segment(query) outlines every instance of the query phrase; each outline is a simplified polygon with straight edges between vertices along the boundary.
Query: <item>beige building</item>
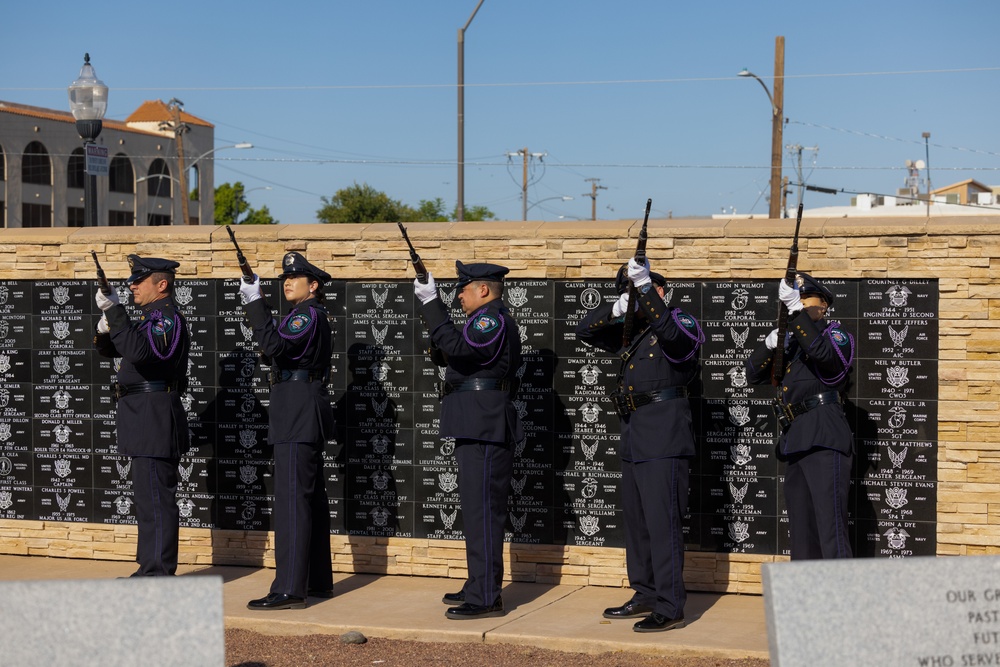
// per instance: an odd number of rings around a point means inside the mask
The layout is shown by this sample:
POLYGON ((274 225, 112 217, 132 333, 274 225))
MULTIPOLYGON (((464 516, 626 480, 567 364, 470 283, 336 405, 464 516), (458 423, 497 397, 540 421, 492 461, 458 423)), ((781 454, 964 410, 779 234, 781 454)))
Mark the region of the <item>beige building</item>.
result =
MULTIPOLYGON (((180 109, 179 117, 169 105, 158 100, 145 102, 124 121, 106 120, 95 144, 108 148, 108 176, 97 175, 97 226, 155 226, 184 224, 178 147, 174 127, 182 127, 181 143, 185 168, 185 188, 189 194, 187 224, 214 224, 214 164, 209 155, 220 149, 214 147, 214 126, 180 109)), ((0 101, 0 227, 84 227, 84 149, 70 111, 60 111, 0 101)))

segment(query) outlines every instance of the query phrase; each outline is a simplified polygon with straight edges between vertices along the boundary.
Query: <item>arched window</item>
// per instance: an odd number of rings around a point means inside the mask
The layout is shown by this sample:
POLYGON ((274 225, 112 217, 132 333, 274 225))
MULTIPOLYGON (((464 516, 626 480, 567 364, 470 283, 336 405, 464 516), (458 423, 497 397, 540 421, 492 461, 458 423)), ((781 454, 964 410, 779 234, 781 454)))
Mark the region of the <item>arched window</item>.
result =
POLYGON ((152 197, 171 197, 171 181, 169 169, 166 163, 163 159, 157 158, 151 165, 149 171, 147 178, 148 178, 147 194, 152 197))
POLYGON ((85 160, 83 148, 76 148, 70 155, 67 168, 67 186, 70 188, 85 188, 85 160))
POLYGON ((22 181, 27 184, 52 185, 52 171, 49 153, 41 142, 34 141, 29 143, 24 152, 22 162, 22 181))
POLYGON ((130 160, 123 154, 119 153, 111 159, 109 167, 109 192, 127 193, 134 193, 134 174, 130 160))

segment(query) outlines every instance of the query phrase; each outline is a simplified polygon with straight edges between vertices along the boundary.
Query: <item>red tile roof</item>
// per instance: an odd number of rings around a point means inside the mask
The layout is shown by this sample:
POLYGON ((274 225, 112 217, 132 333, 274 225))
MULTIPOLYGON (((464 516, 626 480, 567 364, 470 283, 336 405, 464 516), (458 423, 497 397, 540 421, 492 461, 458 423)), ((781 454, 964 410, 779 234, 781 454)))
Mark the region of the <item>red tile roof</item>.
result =
MULTIPOLYGON (((139 122, 150 122, 173 121, 173 114, 170 108, 167 104, 160 100, 146 101, 126 119, 126 123, 139 122)), ((181 110, 180 115, 182 122, 189 124, 209 127, 213 127, 212 124, 181 110)))

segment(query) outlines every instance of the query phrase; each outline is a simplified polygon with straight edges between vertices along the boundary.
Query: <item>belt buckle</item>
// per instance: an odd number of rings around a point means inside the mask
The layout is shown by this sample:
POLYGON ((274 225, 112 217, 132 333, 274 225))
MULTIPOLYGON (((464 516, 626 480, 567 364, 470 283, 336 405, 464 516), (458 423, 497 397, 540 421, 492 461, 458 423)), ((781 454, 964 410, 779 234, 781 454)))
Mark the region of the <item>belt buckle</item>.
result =
POLYGON ((623 418, 629 416, 628 402, 623 392, 619 391, 615 391, 610 396, 615 406, 617 414, 623 418))
POLYGON ((625 399, 626 405, 630 412, 635 412, 638 407, 635 402, 635 398, 634 394, 630 393, 625 395, 625 399))
POLYGON ((782 429, 788 428, 794 419, 794 415, 791 412, 790 407, 778 399, 773 399, 772 408, 779 423, 782 429))

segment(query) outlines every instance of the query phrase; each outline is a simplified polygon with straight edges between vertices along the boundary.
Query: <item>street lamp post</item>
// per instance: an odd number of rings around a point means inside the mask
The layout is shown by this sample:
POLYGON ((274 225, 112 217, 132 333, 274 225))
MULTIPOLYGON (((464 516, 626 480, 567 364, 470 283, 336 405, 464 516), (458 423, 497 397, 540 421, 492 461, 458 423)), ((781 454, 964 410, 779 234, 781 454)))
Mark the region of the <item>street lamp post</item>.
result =
POLYGON ((758 76, 750 72, 745 68, 737 74, 741 77, 751 77, 757 80, 763 88, 768 97, 772 110, 772 131, 769 218, 774 219, 784 217, 783 207, 781 206, 782 170, 782 144, 783 122, 784 54, 784 36, 776 36, 775 41, 774 90, 773 98, 766 85, 758 76))
POLYGON ((84 143, 85 162, 84 203, 84 224, 89 227, 97 225, 97 198, 96 175, 86 168, 88 147, 93 144, 102 131, 102 120, 107 110, 108 94, 108 87, 96 77, 96 73, 90 63, 89 52, 84 55, 84 64, 79 73, 78 77, 68 88, 71 113, 75 117, 77 130, 84 143))
POLYGON ((238 191, 234 191, 234 200, 233 223, 234 225, 239 224, 240 204, 246 201, 246 194, 256 190, 271 190, 272 186, 260 186, 245 190, 241 189, 238 191))
POLYGON ((527 220, 527 211, 536 206, 544 202, 554 200, 568 201, 573 200, 573 196, 555 196, 551 197, 544 198, 533 203, 525 208, 524 215, 524 219, 527 220))
POLYGON ((929 168, 929 144, 930 132, 923 132, 922 135, 925 141, 925 157, 926 173, 927 201, 927 215, 930 216, 931 190, 931 180, 929 168))
POLYGON ((458 130, 457 144, 458 148, 457 163, 457 193, 456 216, 457 221, 464 221, 464 50, 465 32, 473 20, 484 0, 480 0, 464 26, 458 30, 457 44, 458 48, 457 114, 458 130))

